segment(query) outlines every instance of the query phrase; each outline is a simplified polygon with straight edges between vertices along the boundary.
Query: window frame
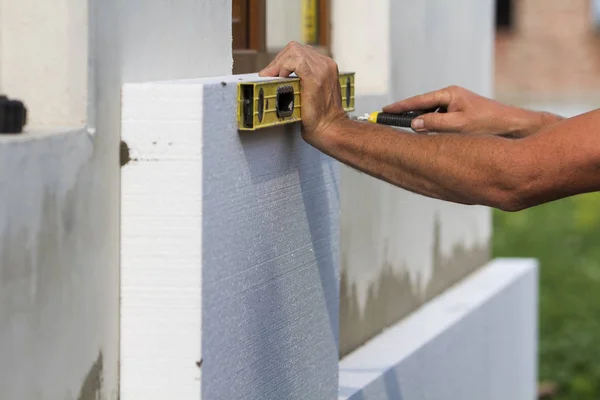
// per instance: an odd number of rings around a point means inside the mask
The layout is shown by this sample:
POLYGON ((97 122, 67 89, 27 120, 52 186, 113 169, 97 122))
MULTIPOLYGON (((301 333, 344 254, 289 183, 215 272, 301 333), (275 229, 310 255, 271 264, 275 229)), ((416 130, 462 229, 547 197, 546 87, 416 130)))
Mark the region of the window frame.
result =
MULTIPOLYGON (((267 22, 266 17, 266 0, 233 0, 232 9, 237 1, 241 2, 247 7, 246 11, 245 31, 248 38, 246 48, 233 48, 233 74, 255 73, 269 64, 282 49, 274 49, 269 51, 266 45, 267 31, 266 26, 267 22)), ((331 0, 316 0, 318 3, 318 43, 312 45, 324 54, 331 56, 331 0)), ((235 29, 233 29, 233 42, 241 42, 235 38, 235 29)))

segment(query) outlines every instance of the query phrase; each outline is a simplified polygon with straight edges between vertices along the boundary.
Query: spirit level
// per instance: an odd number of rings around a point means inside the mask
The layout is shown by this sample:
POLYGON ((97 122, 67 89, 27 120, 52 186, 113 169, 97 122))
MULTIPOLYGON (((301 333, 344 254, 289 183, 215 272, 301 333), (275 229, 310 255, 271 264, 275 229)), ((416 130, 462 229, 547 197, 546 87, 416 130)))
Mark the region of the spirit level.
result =
MULTIPOLYGON (((238 87, 238 129, 248 131, 301 121, 301 111, 300 78, 287 78, 281 79, 277 78, 272 80, 251 82, 239 82, 238 87)), ((346 73, 338 75, 341 88, 343 109, 347 112, 354 111, 355 104, 354 73, 346 73)))

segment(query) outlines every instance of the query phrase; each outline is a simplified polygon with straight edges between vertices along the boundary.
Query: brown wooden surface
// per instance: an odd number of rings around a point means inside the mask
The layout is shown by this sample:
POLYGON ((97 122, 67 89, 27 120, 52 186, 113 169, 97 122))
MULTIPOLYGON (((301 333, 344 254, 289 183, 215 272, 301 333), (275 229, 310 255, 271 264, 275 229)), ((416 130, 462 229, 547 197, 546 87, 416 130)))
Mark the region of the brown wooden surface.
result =
POLYGON ((258 72, 270 63, 270 54, 265 52, 260 53, 254 50, 233 50, 233 74, 239 74, 254 73, 258 72))
POLYGON ((237 74, 252 73, 257 72, 268 64, 266 50, 266 0, 233 0, 232 7, 233 54, 233 73, 237 74))
POLYGON ((263 52, 266 51, 266 0, 249 0, 249 9, 248 13, 249 27, 248 33, 249 37, 249 49, 255 50, 259 52, 263 52))
POLYGON ((234 50, 241 49, 247 49, 249 45, 248 29, 249 27, 248 2, 250 0, 232 0, 232 24, 233 48, 234 50))
MULTIPOLYGON (((233 74, 255 73, 259 71, 275 58, 280 49, 267 51, 266 40, 266 0, 233 0, 232 7, 233 55, 233 74)), ((331 0, 319 0, 319 32, 318 37, 319 43, 315 48, 324 54, 331 56, 331 23, 331 0)))
POLYGON ((327 48, 327 53, 329 53, 331 49, 331 0, 319 0, 319 20, 318 39, 318 43, 319 47, 327 48))

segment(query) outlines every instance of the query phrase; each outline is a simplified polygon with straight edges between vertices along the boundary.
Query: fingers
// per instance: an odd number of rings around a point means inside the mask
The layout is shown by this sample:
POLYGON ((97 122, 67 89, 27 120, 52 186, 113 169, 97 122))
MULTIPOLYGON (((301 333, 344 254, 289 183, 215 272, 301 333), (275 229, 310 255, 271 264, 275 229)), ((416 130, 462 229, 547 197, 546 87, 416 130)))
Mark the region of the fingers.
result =
POLYGON ((259 72, 259 76, 264 77, 274 77, 278 76, 279 72, 279 67, 273 60, 269 65, 259 72))
POLYGON ((447 108, 452 100, 452 93, 448 88, 412 97, 387 106, 383 107, 383 112, 396 113, 418 110, 423 110, 442 106, 447 108))
POLYGON ((412 121, 412 129, 418 132, 423 132, 430 131, 428 132, 459 133, 466 133, 467 127, 467 122, 463 113, 457 112, 452 113, 430 113, 420 116, 412 121))
POLYGON ((264 77, 275 77, 279 76, 279 74, 281 67, 281 57, 288 53, 284 48, 269 64, 269 65, 259 72, 259 76, 264 77))
POLYGON ((266 77, 289 77, 293 73, 297 73, 295 74, 302 78, 302 60, 300 57, 292 55, 287 55, 286 58, 282 58, 271 64, 259 73, 259 76, 266 77))
MULTIPOLYGON (((288 77, 299 69, 301 69, 300 66, 301 62, 300 58, 292 55, 290 55, 285 59, 281 61, 278 65, 279 68, 277 76, 282 77, 288 77)), ((296 74, 299 75, 301 74, 296 74)))
POLYGON ((269 65, 259 72, 259 76, 266 77, 288 76, 297 69, 299 58, 299 54, 301 46, 298 42, 290 42, 271 62, 269 65), (293 61, 289 59, 293 57, 293 61), (282 73, 285 75, 280 75, 282 73))

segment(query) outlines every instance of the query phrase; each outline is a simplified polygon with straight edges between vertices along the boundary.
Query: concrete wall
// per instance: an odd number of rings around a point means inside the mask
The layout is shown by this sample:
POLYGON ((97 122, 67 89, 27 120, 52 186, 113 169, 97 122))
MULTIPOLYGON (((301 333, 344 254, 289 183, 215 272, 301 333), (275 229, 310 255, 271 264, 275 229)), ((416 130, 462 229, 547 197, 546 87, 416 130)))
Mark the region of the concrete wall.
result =
MULTIPOLYGON (((343 356, 381 331, 415 310, 427 301, 484 264, 489 258, 489 243, 491 231, 491 213, 487 208, 462 206, 436 201, 411 194, 347 168, 341 168, 341 269, 340 350, 343 356)), ((461 85, 487 96, 492 96, 493 5, 491 0, 429 1, 393 0, 375 3, 361 0, 345 1, 334 1, 333 32, 333 53, 342 70, 357 71, 357 112, 361 113, 378 110, 389 102, 452 84, 461 85)))
POLYGON ((0 173, 0 297, 0 396, 3 400, 44 399, 118 399, 119 299, 119 187, 120 93, 121 82, 148 79, 167 79, 227 74, 231 72, 231 5, 229 1, 146 1, 90 0, 88 9, 82 2, 55 0, 44 2, 1 0, 0 64, 2 90, 25 100, 32 110, 32 122, 36 125, 75 125, 83 123, 87 106, 91 128, 30 130, 20 137, 3 137, 0 141, 1 168, 0 173), (86 48, 89 48, 89 64, 92 70, 88 78, 86 48), (85 21, 89 11, 90 25, 85 21))
POLYGON ((106 236, 110 225, 116 222, 102 218, 101 195, 95 190, 94 147, 86 130, 56 130, 29 132, 20 138, 0 137, 0 398, 8 400, 35 399, 91 399, 100 389, 106 399, 116 399, 117 378, 118 306, 117 252, 106 236))

